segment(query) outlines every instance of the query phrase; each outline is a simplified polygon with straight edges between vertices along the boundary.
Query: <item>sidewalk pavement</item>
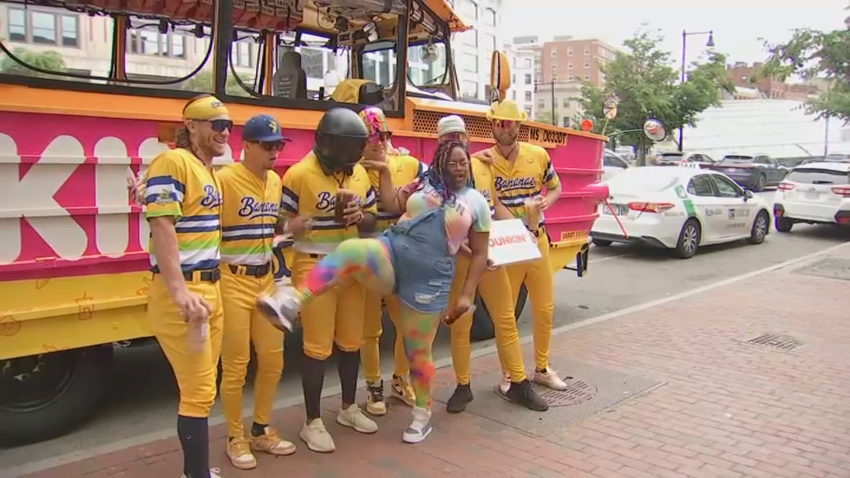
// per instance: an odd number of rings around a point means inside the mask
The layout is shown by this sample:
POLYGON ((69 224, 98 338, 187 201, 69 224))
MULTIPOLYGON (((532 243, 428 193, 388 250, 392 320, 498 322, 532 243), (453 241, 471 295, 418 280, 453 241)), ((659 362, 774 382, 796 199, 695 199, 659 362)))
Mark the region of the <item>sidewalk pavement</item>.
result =
MULTIPOLYGON (((325 400, 325 421, 337 444, 337 452, 325 456, 310 452, 297 437, 304 416, 300 406, 276 411, 272 425, 300 447, 294 456, 278 458, 260 455, 258 469, 243 472, 231 468, 224 454, 225 428, 212 428, 212 463, 222 469, 223 477, 409 478, 499 476, 518 478, 647 477, 850 477, 850 306, 849 281, 798 273, 805 267, 850 279, 850 249, 842 248, 829 254, 685 297, 597 320, 554 336, 552 352, 556 370, 573 377, 570 392, 547 396, 557 405, 544 414, 529 412, 498 399, 491 390, 498 380, 498 360, 493 353, 473 360, 475 400, 464 414, 448 415, 443 404, 435 401, 433 434, 421 445, 404 445, 399 438, 409 422, 409 408, 395 404, 387 416, 377 419, 381 431, 368 437, 338 426, 334 420, 339 398, 325 400), (779 335, 748 342, 764 334, 779 335)), ((179 477, 183 466, 177 438, 154 442, 32 474, 25 478, 179 477)), ((438 399, 446 398, 454 386, 451 367, 438 370, 438 399)))

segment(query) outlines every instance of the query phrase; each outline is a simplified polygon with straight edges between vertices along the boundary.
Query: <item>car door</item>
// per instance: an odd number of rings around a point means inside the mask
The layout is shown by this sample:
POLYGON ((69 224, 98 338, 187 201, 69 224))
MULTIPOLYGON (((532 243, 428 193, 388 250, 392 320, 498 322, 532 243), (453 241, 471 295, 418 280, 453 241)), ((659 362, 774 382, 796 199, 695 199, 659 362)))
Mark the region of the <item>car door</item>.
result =
POLYGON ((770 163, 771 167, 771 171, 773 174, 769 184, 775 185, 781 182, 787 175, 788 170, 784 167, 777 161, 771 157, 765 156, 766 160, 770 163))
POLYGON ((712 174, 711 178, 714 184, 716 193, 724 213, 722 217, 724 226, 718 234, 718 238, 722 240, 731 240, 749 235, 754 214, 754 204, 746 198, 744 190, 729 178, 721 174, 712 174))
POLYGON ((767 156, 759 155, 754 158, 754 162, 764 174, 768 185, 778 184, 780 180, 778 176, 780 173, 777 163, 767 156))
POLYGON ((725 217, 724 201, 717 196, 713 181, 711 179, 709 174, 700 174, 692 177, 689 182, 687 188, 687 192, 690 197, 694 207, 694 212, 701 223, 702 229, 702 243, 710 243, 716 241, 721 233, 725 231, 726 222, 725 217))

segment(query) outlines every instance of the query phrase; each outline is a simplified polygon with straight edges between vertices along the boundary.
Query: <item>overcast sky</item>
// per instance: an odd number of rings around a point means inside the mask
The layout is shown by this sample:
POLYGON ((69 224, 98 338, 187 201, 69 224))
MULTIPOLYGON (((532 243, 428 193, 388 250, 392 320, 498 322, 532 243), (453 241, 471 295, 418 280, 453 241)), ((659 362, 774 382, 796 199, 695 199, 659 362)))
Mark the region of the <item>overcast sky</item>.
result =
MULTIPOLYGON (((639 28, 642 22, 648 22, 651 28, 660 28, 665 40, 663 47, 672 53, 677 62, 681 55, 681 32, 714 30, 716 50, 729 56, 730 61, 763 61, 766 55, 760 37, 776 42, 788 39, 793 28, 808 27, 824 30, 840 29, 850 12, 842 9, 850 4, 850 0, 660 0, 649 1, 629 0, 505 0, 502 17, 505 40, 518 35, 540 35, 542 40, 558 35, 570 35, 577 39, 597 38, 619 48, 639 28)), ((688 36, 688 62, 696 61, 705 47, 707 36, 688 36)))

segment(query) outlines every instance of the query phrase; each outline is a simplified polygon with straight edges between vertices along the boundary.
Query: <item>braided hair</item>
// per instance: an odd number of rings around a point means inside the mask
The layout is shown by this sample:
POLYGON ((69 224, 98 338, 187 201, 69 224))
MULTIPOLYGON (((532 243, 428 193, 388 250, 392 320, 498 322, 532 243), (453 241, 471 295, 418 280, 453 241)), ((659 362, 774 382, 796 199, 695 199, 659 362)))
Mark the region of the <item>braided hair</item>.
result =
POLYGON ((467 186, 474 187, 471 165, 471 157, 467 145, 460 141, 456 140, 449 140, 439 143, 432 160, 431 167, 424 173, 422 179, 427 180, 430 185, 438 192, 445 202, 453 202, 455 197, 446 179, 449 174, 447 167, 447 163, 452 151, 456 148, 461 148, 469 161, 468 181, 467 186))

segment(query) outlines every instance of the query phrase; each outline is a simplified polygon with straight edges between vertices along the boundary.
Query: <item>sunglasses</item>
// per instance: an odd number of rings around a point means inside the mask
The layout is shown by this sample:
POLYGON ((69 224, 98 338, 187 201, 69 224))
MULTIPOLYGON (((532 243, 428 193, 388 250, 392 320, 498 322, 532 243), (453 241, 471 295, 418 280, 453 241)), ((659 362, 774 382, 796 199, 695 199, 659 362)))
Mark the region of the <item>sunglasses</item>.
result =
POLYGON ((208 123, 211 125, 211 129, 216 133, 220 133, 227 129, 228 132, 232 131, 234 124, 232 120, 222 119, 218 119, 214 120, 195 120, 195 121, 208 123))
POLYGON ((381 132, 373 134, 369 139, 371 143, 376 144, 376 143, 385 142, 389 141, 392 137, 392 132, 381 132))
POLYGON ((453 132, 451 133, 447 133, 443 135, 439 138, 441 142, 452 141, 458 141, 463 142, 466 138, 466 134, 457 132, 453 132))
POLYGON ((258 141, 248 141, 249 143, 258 145, 264 150, 268 152, 277 151, 282 151, 286 145, 285 141, 280 140, 278 141, 268 141, 264 142, 258 141))
POLYGON ((496 120, 494 125, 498 128, 503 129, 508 129, 512 128, 516 125, 517 121, 505 120, 496 120))

